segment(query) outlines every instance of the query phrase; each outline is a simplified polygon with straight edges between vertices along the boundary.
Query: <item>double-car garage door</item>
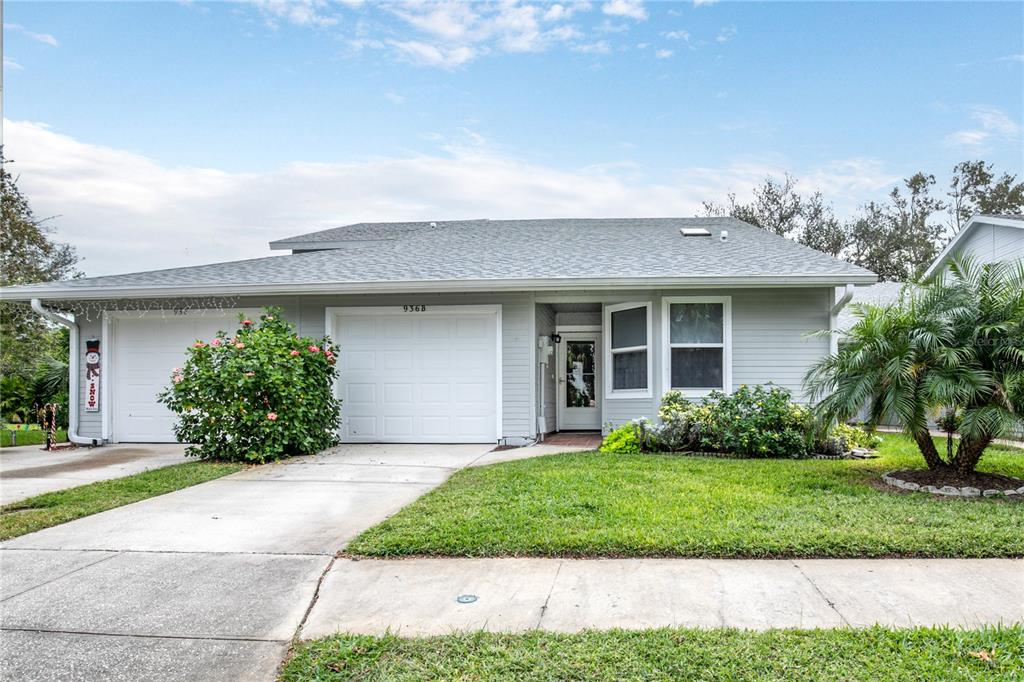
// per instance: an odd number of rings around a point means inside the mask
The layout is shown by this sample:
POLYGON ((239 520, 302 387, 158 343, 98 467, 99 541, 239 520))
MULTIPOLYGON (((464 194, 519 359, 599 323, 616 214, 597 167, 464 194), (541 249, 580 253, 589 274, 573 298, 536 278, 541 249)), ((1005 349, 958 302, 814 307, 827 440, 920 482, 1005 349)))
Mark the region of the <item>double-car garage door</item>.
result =
MULTIPOLYGON (((435 307, 416 305, 379 308, 329 308, 329 330, 341 350, 339 360, 339 397, 343 398, 341 438, 347 442, 494 442, 500 432, 498 391, 500 384, 498 309, 494 306, 453 306, 435 307)), ((184 362, 185 350, 197 339, 209 340, 222 328, 230 333, 237 328, 237 310, 203 316, 123 317, 113 321, 112 385, 112 439, 121 442, 174 442, 174 416, 155 399, 158 392, 169 383, 171 370, 184 362)))

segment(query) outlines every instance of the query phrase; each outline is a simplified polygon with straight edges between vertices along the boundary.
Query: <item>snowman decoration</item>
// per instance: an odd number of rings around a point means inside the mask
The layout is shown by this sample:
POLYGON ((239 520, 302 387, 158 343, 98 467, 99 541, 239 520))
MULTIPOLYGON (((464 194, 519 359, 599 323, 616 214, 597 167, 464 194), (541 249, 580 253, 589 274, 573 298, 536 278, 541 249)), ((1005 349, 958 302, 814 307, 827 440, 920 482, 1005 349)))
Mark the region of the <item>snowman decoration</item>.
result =
POLYGON ((99 407, 98 403, 99 393, 100 361, 100 343, 99 339, 87 339, 86 343, 85 366, 86 392, 86 400, 85 411, 98 411, 99 407))

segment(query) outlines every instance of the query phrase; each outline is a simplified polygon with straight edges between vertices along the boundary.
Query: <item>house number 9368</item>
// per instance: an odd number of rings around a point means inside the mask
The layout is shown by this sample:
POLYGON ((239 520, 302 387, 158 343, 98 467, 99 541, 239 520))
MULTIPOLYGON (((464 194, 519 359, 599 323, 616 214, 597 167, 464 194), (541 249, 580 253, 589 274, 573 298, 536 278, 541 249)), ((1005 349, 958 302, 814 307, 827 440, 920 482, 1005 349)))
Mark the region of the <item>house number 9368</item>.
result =
POLYGON ((428 308, 424 305, 403 305, 403 312, 425 312, 428 308))

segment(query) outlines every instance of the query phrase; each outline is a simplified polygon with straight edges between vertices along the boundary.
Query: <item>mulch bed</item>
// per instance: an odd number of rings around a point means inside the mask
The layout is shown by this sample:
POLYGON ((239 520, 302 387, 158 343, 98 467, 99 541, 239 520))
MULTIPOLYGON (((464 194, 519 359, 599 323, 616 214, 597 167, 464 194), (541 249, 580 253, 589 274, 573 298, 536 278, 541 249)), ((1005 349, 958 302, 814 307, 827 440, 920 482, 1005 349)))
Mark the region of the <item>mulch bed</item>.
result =
POLYGON ((922 486, 931 485, 936 487, 951 486, 959 488, 972 487, 982 490, 990 489, 1005 490, 1016 489, 1024 485, 1024 480, 998 474, 979 472, 963 475, 954 470, 909 469, 891 472, 890 476, 903 481, 916 483, 922 486))

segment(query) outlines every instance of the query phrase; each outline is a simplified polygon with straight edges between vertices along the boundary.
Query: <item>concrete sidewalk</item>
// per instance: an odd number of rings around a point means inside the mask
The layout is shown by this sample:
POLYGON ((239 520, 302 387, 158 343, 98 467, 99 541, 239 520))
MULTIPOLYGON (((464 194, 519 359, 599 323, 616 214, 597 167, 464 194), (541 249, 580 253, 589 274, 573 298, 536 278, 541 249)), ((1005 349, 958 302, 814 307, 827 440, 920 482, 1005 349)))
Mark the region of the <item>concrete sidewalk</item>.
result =
POLYGON ((44 493, 130 475, 187 461, 183 446, 176 444, 143 444, 139 445, 115 445, 93 448, 82 447, 64 450, 46 451, 37 445, 13 447, 0 449, 0 504, 5 504, 44 493))
POLYGON ((466 630, 521 631, 536 628, 563 632, 615 628, 637 629, 661 627, 824 628, 880 624, 895 627, 944 624, 973 627, 983 624, 1024 622, 1024 560, 998 559, 966 560, 701 560, 677 559, 580 560, 506 559, 337 560, 321 584, 318 599, 300 635, 306 640, 342 632, 380 634, 390 631, 406 636, 433 635, 466 630), (472 603, 458 603, 460 594, 477 596, 472 603))

